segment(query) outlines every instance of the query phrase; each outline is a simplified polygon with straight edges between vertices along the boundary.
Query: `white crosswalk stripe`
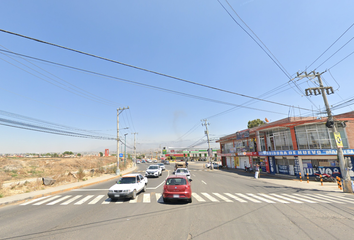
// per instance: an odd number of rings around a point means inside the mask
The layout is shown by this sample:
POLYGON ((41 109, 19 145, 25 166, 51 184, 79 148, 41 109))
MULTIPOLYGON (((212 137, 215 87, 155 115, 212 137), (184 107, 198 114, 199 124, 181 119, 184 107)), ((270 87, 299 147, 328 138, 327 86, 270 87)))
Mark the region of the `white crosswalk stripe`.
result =
POLYGON ((270 194, 272 195, 279 198, 284 199, 291 202, 298 203, 303 203, 303 202, 295 200, 296 199, 293 199, 286 197, 276 194, 270 194))
POLYGON ((279 199, 276 198, 265 194, 259 193, 259 195, 264 196, 262 197, 268 198, 274 201, 277 201, 281 203, 285 203, 285 204, 289 203, 289 202, 279 199))
POLYGON ((192 198, 193 196, 197 201, 201 202, 205 202, 205 200, 200 196, 196 193, 193 192, 192 194, 192 198))
POLYGON ((30 201, 25 203, 19 205, 25 206, 23 205, 28 205, 41 200, 48 198, 50 196, 43 196, 45 197, 41 197, 30 201))
POLYGON ((65 196, 59 199, 49 203, 46 205, 55 205, 55 204, 65 200, 66 199, 71 197, 71 195, 66 195, 68 196, 65 196))
POLYGON ((62 205, 67 205, 81 197, 82 197, 82 195, 78 195, 70 199, 63 203, 60 204, 62 205))
POLYGON ((250 201, 256 203, 261 203, 261 201, 259 201, 250 197, 248 197, 248 196, 241 193, 236 193, 237 195, 250 201))
POLYGON ((99 195, 90 202, 87 204, 96 204, 100 199, 101 201, 101 197, 102 198, 106 195, 99 195))
POLYGON ((50 198, 44 200, 36 203, 32 205, 40 205, 44 203, 48 202, 60 197, 62 195, 56 195, 58 196, 54 196, 50 198))
POLYGON ((229 199, 218 193, 213 193, 214 195, 223 200, 226 202, 233 202, 233 201, 229 199))
MULTIPOLYGON (((214 193, 216 192, 208 193, 204 192, 198 193, 193 192, 192 196, 196 201, 196 203, 210 202, 219 203, 225 202, 230 203, 273 203, 271 204, 282 203, 289 204, 294 203, 299 204, 304 203, 319 204, 317 203, 340 204, 354 204, 354 199, 339 196, 323 194, 314 194, 302 193, 304 194, 294 193, 289 194, 281 193, 236 193, 214 193)), ((48 206, 60 204, 65 206, 70 204, 75 205, 79 205, 88 204, 86 205, 102 204, 106 205, 113 204, 133 203, 137 204, 142 203, 163 203, 162 193, 151 193, 144 193, 137 195, 137 197, 128 201, 118 200, 113 200, 109 198, 104 199, 105 195, 85 195, 87 196, 79 195, 74 196, 70 195, 60 196, 62 195, 51 196, 47 196, 36 199, 20 204, 21 206, 32 205, 38 206, 41 205, 48 205, 48 206), (153 198, 155 197, 156 201, 153 198)))
POLYGON ((223 193, 228 196, 229 196, 229 197, 234 199, 235 200, 239 201, 240 202, 246 203, 248 202, 240 198, 229 193, 223 193))
POLYGON ((143 197, 143 203, 150 203, 150 194, 146 193, 148 194, 144 194, 143 197))
POLYGON ((259 200, 269 203, 275 203, 275 202, 264 198, 251 193, 248 193, 248 195, 259 200))
POLYGON ((162 203, 163 202, 162 195, 161 193, 155 193, 156 200, 157 202, 161 202, 162 203))
POLYGON ((216 199, 212 196, 207 193, 202 192, 201 194, 202 194, 211 201, 214 202, 218 202, 220 201, 216 199))

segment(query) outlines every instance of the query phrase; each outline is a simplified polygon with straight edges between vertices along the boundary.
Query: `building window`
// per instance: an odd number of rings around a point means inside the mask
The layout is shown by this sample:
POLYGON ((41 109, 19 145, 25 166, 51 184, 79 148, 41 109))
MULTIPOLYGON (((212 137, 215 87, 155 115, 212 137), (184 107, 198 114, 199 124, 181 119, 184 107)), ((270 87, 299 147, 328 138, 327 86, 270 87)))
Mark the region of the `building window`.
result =
MULTIPOLYGON (((336 148, 336 147, 333 135, 333 129, 328 128, 323 124, 315 124, 299 126, 295 127, 296 137, 299 151, 301 149, 332 149, 336 148)), ((338 126, 338 131, 340 132, 344 147, 344 148, 348 148, 348 143, 345 131, 343 128, 338 126)))
POLYGON ((283 129, 277 128, 279 129, 274 129, 266 133, 267 139, 267 141, 268 151, 279 150, 293 150, 293 147, 291 137, 290 129, 283 129))

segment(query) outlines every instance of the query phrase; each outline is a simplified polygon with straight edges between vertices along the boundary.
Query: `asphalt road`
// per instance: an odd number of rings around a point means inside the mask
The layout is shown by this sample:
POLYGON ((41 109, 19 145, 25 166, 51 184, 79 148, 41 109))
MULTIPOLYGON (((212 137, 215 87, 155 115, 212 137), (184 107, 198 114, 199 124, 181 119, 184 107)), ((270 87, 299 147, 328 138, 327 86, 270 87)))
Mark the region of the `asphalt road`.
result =
MULTIPOLYGON (((161 196, 164 180, 173 170, 173 165, 168 166, 160 178, 149 178, 147 193, 139 193, 136 202, 126 201, 111 201, 107 197, 108 188, 113 185, 114 181, 99 184, 22 204, 4 207, 0 209, 0 239, 204 239, 337 239, 350 239, 354 233, 353 229, 354 219, 354 196, 340 193, 326 193, 316 190, 303 190, 274 184, 255 179, 249 174, 240 174, 216 170, 212 171, 204 171, 201 163, 190 163, 189 168, 192 174, 193 203, 163 203, 161 196)), ((149 164, 139 164, 136 172, 143 173, 149 164)))

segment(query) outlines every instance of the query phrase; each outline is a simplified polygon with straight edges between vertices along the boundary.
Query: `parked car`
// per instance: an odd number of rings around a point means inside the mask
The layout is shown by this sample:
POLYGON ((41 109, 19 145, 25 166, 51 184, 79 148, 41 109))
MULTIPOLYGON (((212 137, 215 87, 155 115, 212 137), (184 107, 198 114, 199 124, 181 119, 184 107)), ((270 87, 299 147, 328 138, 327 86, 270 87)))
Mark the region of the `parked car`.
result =
POLYGON ((186 168, 179 168, 173 173, 177 176, 186 176, 189 180, 190 178, 190 173, 188 169, 186 168))
POLYGON ((190 181, 192 180, 188 180, 185 176, 181 175, 177 176, 173 175, 168 177, 165 181, 165 183, 163 189, 163 199, 165 203, 175 200, 184 200, 190 203, 192 203, 192 191, 190 181))
POLYGON ((216 169, 222 167, 222 165, 221 165, 216 162, 213 163, 213 168, 216 169))
POLYGON ((207 167, 205 168, 210 168, 211 164, 209 161, 208 164, 207 162, 205 166, 207 167))
POLYGON ((152 176, 154 177, 158 177, 162 175, 162 171, 159 165, 150 165, 147 170, 146 169, 145 176, 148 177, 152 176))
POLYGON ((135 199, 138 193, 142 191, 143 192, 145 192, 148 181, 148 179, 140 174, 129 174, 122 177, 118 182, 117 180, 116 184, 109 188, 108 193, 108 197, 112 199, 126 198, 130 198, 135 199))
POLYGON ((157 160, 153 160, 153 163, 157 163, 157 160))
POLYGON ((170 162, 167 160, 165 160, 164 164, 166 165, 170 165, 170 162))
POLYGON ((136 163, 139 164, 142 162, 139 160, 137 160, 136 163))
POLYGON ((156 164, 159 165, 162 171, 166 170, 165 169, 165 165, 162 163, 161 163, 156 164))
POLYGON ((146 163, 151 163, 153 161, 149 159, 145 160, 148 162, 146 163))

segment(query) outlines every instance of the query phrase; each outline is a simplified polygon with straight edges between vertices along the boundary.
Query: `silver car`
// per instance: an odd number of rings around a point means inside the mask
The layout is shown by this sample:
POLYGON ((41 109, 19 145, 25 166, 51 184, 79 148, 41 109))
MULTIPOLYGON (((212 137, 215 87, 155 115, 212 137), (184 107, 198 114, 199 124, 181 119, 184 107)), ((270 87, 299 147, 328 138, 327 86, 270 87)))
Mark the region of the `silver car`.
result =
POLYGON ((176 175, 183 175, 187 177, 189 179, 191 179, 189 170, 186 168, 177 168, 175 172, 173 173, 176 175))

